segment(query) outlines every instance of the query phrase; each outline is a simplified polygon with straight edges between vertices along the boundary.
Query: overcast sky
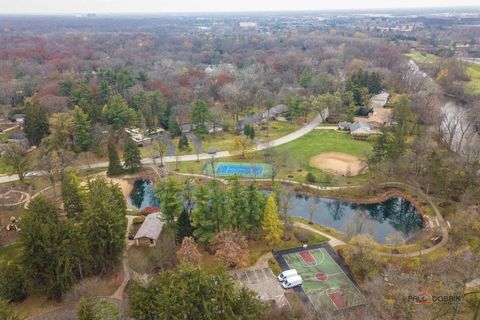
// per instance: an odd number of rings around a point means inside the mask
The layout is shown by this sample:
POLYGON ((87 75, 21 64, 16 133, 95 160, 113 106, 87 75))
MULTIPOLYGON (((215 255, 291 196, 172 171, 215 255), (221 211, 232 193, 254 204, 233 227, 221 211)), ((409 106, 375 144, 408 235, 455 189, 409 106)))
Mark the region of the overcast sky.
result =
POLYGON ((275 11, 353 9, 384 8, 413 8, 467 6, 480 6, 480 0, 404 0, 400 1, 378 0, 337 0, 333 1, 319 0, 235 0, 0 0, 0 13, 151 13, 174 12, 217 12, 240 11, 275 11))

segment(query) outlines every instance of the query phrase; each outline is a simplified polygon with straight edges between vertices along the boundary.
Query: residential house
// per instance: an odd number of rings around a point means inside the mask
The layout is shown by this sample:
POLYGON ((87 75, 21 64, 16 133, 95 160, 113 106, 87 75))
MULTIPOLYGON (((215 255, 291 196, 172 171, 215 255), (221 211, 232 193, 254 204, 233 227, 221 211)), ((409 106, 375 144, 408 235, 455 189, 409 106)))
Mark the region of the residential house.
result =
POLYGON ((263 120, 269 118, 267 119, 272 119, 274 120, 282 116, 288 109, 288 107, 284 104, 280 104, 271 108, 266 112, 262 114, 261 119, 263 120))
POLYGON ((368 123, 364 122, 357 122, 359 121, 351 123, 352 122, 340 122, 338 125, 338 129, 344 131, 349 131, 351 135, 354 139, 359 139, 361 140, 366 139, 370 136, 376 134, 378 134, 378 131, 374 130, 368 123))
POLYGON ((147 216, 139 229, 136 234, 134 238, 137 246, 146 246, 155 247, 156 245, 164 224, 160 217, 161 212, 155 212, 157 213, 152 213, 147 216))

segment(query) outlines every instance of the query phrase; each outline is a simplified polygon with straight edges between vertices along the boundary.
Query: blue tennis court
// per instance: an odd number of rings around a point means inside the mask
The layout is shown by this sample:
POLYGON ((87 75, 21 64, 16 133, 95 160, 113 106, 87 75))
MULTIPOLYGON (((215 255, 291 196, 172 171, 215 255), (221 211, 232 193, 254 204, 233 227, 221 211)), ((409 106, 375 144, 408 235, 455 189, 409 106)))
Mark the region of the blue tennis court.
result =
MULTIPOLYGON (((271 176, 272 170, 270 165, 262 163, 256 163, 252 164, 244 163, 238 163, 221 162, 214 164, 215 175, 225 177, 238 175, 239 176, 251 178, 268 178, 271 176)), ((206 164, 203 172, 208 175, 213 176, 212 165, 206 164)))
POLYGON ((261 167, 256 166, 252 165, 236 164, 222 164, 217 167, 216 171, 217 175, 232 175, 255 176, 261 176, 263 173, 263 168, 261 167))

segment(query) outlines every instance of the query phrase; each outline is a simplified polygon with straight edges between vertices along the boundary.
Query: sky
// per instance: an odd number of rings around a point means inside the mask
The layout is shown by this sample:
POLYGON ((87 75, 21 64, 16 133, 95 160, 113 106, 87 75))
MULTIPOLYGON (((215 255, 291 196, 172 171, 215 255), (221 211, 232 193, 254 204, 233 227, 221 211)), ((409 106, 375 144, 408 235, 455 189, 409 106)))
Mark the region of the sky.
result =
POLYGON ((400 1, 378 0, 337 0, 333 1, 319 0, 234 0, 0 0, 0 14, 9 14, 13 13, 30 14, 86 13, 154 13, 177 12, 224 12, 247 11, 278 11, 309 10, 336 10, 382 8, 417 8, 440 7, 480 6, 480 0, 404 0, 400 1))

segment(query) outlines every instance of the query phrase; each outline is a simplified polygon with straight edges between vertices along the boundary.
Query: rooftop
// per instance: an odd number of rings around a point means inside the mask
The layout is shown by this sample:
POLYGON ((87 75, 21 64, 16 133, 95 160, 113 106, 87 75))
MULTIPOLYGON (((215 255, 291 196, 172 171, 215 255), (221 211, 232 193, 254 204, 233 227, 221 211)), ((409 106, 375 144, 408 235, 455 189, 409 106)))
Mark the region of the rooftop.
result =
POLYGON ((133 239, 146 238, 157 240, 163 228, 164 223, 160 219, 161 212, 155 212, 157 213, 152 213, 147 216, 139 229, 133 239))

